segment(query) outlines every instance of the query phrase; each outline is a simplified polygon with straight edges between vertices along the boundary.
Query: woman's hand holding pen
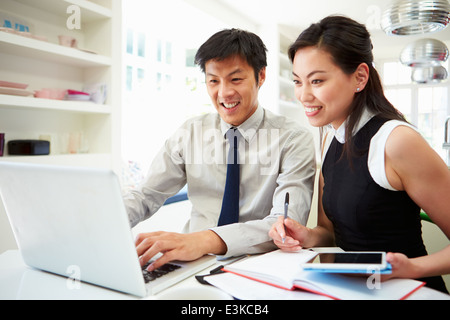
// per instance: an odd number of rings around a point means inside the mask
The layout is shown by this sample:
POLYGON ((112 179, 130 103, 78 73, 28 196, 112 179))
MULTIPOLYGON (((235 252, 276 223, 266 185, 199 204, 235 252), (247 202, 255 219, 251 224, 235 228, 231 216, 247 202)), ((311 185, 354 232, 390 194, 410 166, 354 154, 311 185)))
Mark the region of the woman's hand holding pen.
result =
POLYGON ((305 241, 308 237, 309 229, 302 225, 296 221, 289 218, 286 219, 282 216, 280 216, 269 232, 269 236, 273 239, 274 242, 281 250, 289 252, 295 252, 301 250, 305 245, 305 241))

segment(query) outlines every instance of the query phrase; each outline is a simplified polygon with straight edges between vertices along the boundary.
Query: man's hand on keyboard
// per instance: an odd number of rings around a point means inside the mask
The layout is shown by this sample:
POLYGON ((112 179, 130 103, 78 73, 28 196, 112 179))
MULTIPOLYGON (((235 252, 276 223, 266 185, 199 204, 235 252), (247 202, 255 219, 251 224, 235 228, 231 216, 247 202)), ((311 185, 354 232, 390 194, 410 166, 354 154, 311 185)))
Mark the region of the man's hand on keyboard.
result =
POLYGON ((177 260, 182 261, 193 261, 207 254, 213 254, 222 255, 226 253, 227 249, 225 244, 221 238, 214 232, 209 230, 187 234, 163 232, 144 233, 138 235, 135 243, 141 266, 143 266, 159 252, 163 255, 148 266, 147 270, 152 271, 171 261, 177 260))

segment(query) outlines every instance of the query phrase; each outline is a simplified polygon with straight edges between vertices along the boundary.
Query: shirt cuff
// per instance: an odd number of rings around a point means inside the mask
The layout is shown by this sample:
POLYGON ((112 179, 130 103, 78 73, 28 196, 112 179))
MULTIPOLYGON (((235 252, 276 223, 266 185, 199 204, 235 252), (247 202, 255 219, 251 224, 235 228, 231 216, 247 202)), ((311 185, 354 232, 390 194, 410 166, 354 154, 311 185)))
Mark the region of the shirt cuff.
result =
POLYGON ((258 221, 253 221, 245 223, 239 223, 208 229, 214 232, 224 241, 227 246, 227 252, 223 255, 217 257, 220 259, 235 257, 247 254, 255 254, 264 253, 275 249, 277 248, 268 234, 272 224, 268 221, 260 220, 258 221))

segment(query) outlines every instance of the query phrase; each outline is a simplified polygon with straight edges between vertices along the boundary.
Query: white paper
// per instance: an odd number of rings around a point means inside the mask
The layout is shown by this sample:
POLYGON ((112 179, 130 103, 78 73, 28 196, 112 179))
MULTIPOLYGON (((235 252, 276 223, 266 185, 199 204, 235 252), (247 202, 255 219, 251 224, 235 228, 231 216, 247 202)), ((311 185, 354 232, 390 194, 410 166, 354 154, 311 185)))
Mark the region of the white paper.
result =
POLYGON ((256 281, 251 280, 231 273, 224 273, 204 278, 210 283, 210 284, 224 291, 235 298, 242 300, 330 300, 330 298, 300 290, 291 291, 282 289, 256 281))
POLYGON ((270 283, 278 284, 288 289, 292 288, 293 282, 302 271, 301 265, 309 261, 315 257, 318 253, 308 250, 301 250, 300 252, 292 253, 284 252, 280 250, 277 250, 272 252, 240 261, 225 267, 225 269, 233 272, 234 271, 240 274, 244 273, 248 276, 252 277, 256 277, 259 279, 263 276, 265 280, 272 282, 270 283))

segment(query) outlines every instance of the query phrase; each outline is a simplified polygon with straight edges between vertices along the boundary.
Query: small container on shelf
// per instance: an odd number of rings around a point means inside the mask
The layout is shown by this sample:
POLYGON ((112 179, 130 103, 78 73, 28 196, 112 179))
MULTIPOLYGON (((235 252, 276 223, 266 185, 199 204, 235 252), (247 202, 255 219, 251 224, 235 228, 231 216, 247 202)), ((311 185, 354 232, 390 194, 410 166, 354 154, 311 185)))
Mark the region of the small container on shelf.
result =
POLYGON ((3 155, 4 149, 5 138, 5 134, 4 133, 0 133, 0 157, 4 156, 3 155))
POLYGON ((86 92, 79 91, 73 90, 67 90, 67 93, 66 100, 73 101, 89 101, 90 99, 90 94, 86 92))

